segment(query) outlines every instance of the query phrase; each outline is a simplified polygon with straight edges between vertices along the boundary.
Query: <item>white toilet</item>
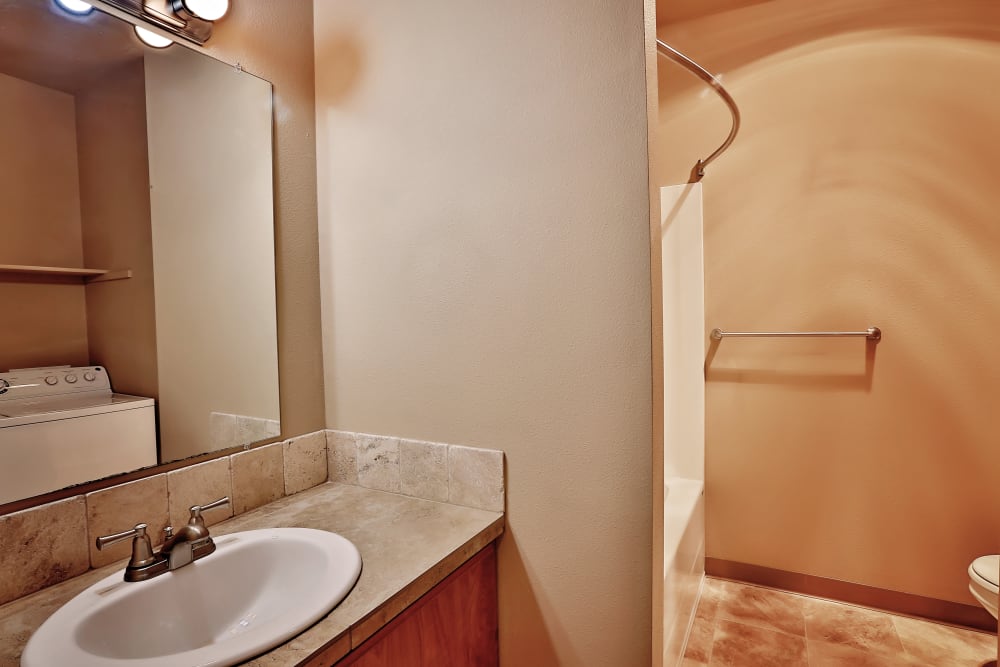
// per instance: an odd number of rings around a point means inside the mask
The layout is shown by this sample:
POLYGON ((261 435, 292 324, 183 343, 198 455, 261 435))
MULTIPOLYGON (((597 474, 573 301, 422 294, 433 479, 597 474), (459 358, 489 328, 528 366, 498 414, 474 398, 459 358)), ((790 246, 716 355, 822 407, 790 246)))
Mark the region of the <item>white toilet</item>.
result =
POLYGON ((970 577, 969 589, 972 594, 980 603, 994 618, 998 618, 998 591, 1000 591, 1000 555, 987 555, 975 559, 970 565, 968 570, 970 577))

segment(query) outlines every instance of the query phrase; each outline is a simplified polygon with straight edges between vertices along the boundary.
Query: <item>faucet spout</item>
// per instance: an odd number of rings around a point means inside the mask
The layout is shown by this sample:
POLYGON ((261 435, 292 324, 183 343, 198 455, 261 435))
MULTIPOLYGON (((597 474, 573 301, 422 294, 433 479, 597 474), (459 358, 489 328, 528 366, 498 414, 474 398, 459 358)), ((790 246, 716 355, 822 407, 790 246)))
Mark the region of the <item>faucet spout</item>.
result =
POLYGON ((194 561, 193 547, 191 542, 184 542, 179 544, 175 544, 168 553, 168 570, 174 570, 189 564, 194 561))
POLYGON ((132 529, 121 533, 98 537, 95 545, 100 549, 128 538, 133 538, 133 555, 125 571, 124 579, 129 582, 144 581, 162 574, 188 565, 194 561, 209 555, 216 551, 216 546, 201 515, 202 511, 221 507, 230 503, 228 496, 208 504, 189 508, 191 513, 188 523, 175 533, 169 526, 164 529, 164 542, 159 551, 153 552, 150 537, 146 534, 147 524, 138 524, 132 529))

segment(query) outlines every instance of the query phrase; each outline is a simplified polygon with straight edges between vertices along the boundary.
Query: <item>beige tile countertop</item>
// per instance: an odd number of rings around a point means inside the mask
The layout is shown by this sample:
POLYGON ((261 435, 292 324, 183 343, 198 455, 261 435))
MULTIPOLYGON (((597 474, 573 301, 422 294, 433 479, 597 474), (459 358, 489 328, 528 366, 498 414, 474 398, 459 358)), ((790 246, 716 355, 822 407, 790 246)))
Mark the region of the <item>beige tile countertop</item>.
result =
MULTIPOLYGON (((213 536, 251 529, 278 527, 305 527, 337 532, 352 541, 362 554, 363 568, 359 581, 347 598, 323 619, 288 642, 244 664, 256 667, 292 666, 320 653, 329 663, 346 654, 503 532, 504 516, 499 513, 420 499, 338 483, 328 483, 277 501, 212 527, 213 536)), ((126 565, 123 561, 81 575, 0 607, 0 667, 18 667, 21 651, 32 633, 58 608, 87 587, 126 565)))

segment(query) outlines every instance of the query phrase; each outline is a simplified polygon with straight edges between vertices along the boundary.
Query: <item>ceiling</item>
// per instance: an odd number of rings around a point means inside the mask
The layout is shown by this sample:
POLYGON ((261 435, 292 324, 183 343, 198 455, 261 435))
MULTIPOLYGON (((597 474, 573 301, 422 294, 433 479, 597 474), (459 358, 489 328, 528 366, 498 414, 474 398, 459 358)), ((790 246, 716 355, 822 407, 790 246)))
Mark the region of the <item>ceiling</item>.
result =
POLYGON ((110 69, 142 57, 143 51, 129 24, 95 10, 86 16, 74 16, 59 9, 52 0, 0 0, 0 72, 14 77, 68 93, 76 92, 110 69))
POLYGON ((660 28, 718 13, 732 10, 769 1, 770 0, 657 0, 656 9, 657 27, 660 28))

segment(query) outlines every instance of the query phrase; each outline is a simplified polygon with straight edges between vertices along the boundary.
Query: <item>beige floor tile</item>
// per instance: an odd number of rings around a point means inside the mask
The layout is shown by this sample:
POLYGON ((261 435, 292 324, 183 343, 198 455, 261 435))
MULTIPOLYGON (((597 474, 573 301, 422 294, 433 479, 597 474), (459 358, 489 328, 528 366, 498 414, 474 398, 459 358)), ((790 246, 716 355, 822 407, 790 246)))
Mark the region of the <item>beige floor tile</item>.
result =
POLYGON ((759 667, 997 667, 997 635, 892 614, 862 607, 709 577, 705 583, 681 667, 759 667))
POLYGON ((685 651, 684 657, 691 660, 702 663, 708 663, 710 658, 715 628, 715 619, 696 616, 695 620, 692 625, 685 651))
POLYGON ((720 618, 717 622, 709 666, 717 667, 808 667, 806 643, 805 638, 720 618))
POLYGON ((822 600, 807 598, 805 607, 806 625, 806 636, 811 640, 840 644, 858 649, 892 655, 902 653, 903 647, 889 614, 859 607, 822 600))
POLYGON ((681 667, 707 667, 707 663, 697 661, 686 657, 681 660, 681 667))
POLYGON ((713 619, 716 617, 720 601, 726 596, 728 583, 724 580, 707 577, 706 576, 696 612, 696 618, 713 619))
POLYGON ((809 667, 926 667, 927 663, 919 662, 904 652, 888 653, 861 650, 842 644, 814 641, 808 641, 808 649, 809 667))
POLYGON ((729 582, 718 604, 717 616, 762 628, 775 630, 801 637, 805 637, 804 597, 762 587, 729 582))
POLYGON ((892 619, 903 646, 909 654, 929 665, 979 666, 986 662, 997 659, 997 637, 991 634, 962 629, 932 622, 893 615, 892 619))

